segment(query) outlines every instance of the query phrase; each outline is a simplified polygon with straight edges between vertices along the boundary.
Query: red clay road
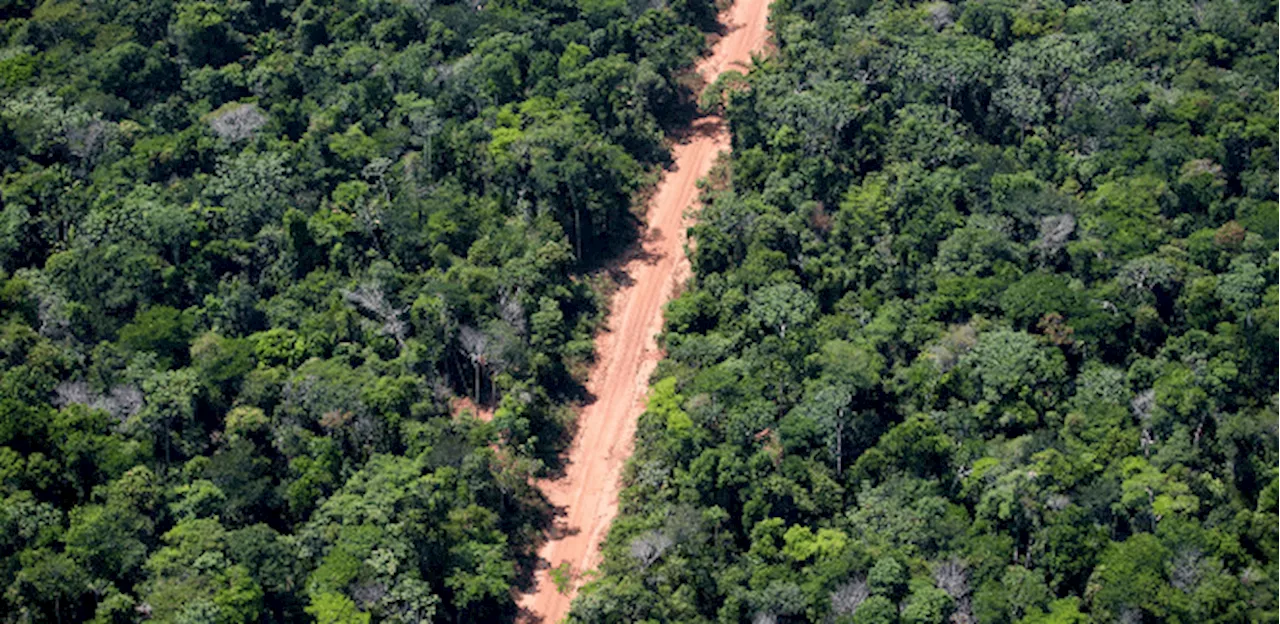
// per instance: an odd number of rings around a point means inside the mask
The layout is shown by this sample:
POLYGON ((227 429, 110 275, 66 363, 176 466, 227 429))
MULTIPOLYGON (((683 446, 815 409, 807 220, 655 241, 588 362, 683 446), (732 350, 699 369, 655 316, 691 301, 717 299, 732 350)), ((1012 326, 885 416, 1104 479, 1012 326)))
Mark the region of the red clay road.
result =
MULTIPOLYGON (((526 620, 555 624, 565 618, 578 583, 577 577, 568 595, 559 593, 547 570, 568 562, 576 576, 599 565, 601 543, 617 511, 621 471, 632 450, 637 418, 643 412, 648 379, 661 356, 655 338, 662 326, 662 308, 689 274, 689 263, 684 254, 685 211, 697 201, 697 181, 708 173, 718 153, 729 148, 729 134, 720 118, 704 116, 673 150, 674 168, 665 173, 648 209, 648 226, 641 253, 623 268, 631 282, 616 292, 611 302, 608 329, 597 338, 597 360, 587 380, 587 390, 596 398, 579 413, 577 435, 569 450, 564 477, 538 484, 551 503, 564 511, 538 556, 546 567, 537 571, 535 590, 518 598, 526 620)), ((762 51, 766 42, 769 0, 737 0, 733 7, 719 16, 728 31, 696 67, 708 84, 736 64, 749 65, 752 52, 762 51)))

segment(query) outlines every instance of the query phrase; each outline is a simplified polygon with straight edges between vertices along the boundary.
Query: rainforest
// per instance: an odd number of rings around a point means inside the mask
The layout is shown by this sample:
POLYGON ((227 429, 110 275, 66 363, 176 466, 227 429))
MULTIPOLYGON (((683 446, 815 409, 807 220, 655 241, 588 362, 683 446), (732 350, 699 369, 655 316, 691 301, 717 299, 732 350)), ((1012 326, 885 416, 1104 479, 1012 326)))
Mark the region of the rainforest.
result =
POLYGON ((1123 624, 1276 622, 1280 463, 1277 7, 1272 0, 192 0, 0 0, 0 623, 144 624, 508 622, 554 623, 1123 624))

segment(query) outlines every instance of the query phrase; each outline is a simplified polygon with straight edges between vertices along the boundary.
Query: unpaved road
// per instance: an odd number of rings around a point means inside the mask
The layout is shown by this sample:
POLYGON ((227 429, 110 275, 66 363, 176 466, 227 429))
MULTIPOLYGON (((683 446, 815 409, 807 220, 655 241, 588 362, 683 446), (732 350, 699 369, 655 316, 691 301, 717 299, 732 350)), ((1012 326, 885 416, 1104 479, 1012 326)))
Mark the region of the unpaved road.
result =
MULTIPOLYGON (((578 580, 569 595, 559 593, 547 570, 568 562, 576 576, 599 565, 599 546, 616 514, 622 467, 631 453, 637 418, 643 411, 648 379, 661 356, 654 338, 662 325, 662 308, 689 274, 689 263, 684 254, 685 231, 684 212, 694 204, 698 191, 696 182, 708 173, 719 151, 730 149, 729 133, 720 118, 703 116, 673 150, 674 167, 665 173, 648 208, 648 227, 641 252, 623 268, 631 282, 617 291, 611 301, 608 329, 597 338, 597 359, 586 385, 594 400, 579 414, 577 435, 569 450, 563 478, 538 483, 551 503, 563 511, 539 555, 545 567, 536 573, 536 589, 518 599, 527 621, 557 624, 567 615, 578 580)), ((769 0, 736 0, 733 7, 719 16, 727 31, 696 67, 707 83, 737 64, 750 64, 750 54, 765 49, 769 0)))

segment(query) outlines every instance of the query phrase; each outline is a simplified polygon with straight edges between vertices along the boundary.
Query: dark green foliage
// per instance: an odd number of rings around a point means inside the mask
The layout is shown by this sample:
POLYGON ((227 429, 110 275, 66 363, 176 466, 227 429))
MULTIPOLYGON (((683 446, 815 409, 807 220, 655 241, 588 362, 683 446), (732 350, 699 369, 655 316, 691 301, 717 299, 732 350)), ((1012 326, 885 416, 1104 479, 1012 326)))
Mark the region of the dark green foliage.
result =
MULTIPOLYGON (((689 112, 690 95, 677 76, 698 57, 717 9, 709 0, 664 3, 239 0, 23 0, 0 6, 0 622, 390 622, 511 620, 513 589, 529 581, 533 550, 551 516, 531 484, 566 443, 565 403, 577 398, 603 301, 585 274, 634 238, 633 195, 668 158, 662 135, 689 112), (451 400, 466 395, 496 412, 492 424, 451 418, 451 400)), ((1188 186, 1190 199, 1214 189, 1188 186)))
POLYGON ((692 284, 667 310, 667 359, 660 363, 599 579, 585 587, 570 619, 577 622, 1268 622, 1276 619, 1277 144, 1275 3, 1210 1, 1194 8, 1168 0, 1057 2, 974 0, 951 3, 782 0, 772 5, 777 53, 755 66, 727 98, 734 148, 727 170, 708 187, 695 237, 692 284), (828 545, 823 556, 791 556, 804 535, 828 545))

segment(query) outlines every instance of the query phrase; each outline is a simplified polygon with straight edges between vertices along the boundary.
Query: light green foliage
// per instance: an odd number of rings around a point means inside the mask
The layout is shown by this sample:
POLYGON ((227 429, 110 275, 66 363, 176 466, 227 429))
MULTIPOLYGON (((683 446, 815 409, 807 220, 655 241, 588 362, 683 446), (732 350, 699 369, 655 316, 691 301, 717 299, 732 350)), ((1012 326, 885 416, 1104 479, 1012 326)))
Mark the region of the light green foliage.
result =
POLYGON ((163 536, 164 546, 150 557, 146 565, 150 574, 145 599, 152 607, 153 617, 162 622, 193 622, 238 623, 255 621, 263 608, 263 589, 243 565, 233 563, 227 559, 227 533, 216 519, 192 519, 182 521, 163 536))
POLYGON ((801 563, 814 558, 833 558, 842 554, 846 547, 848 540, 847 536, 841 531, 823 528, 818 530, 816 534, 807 527, 793 525, 783 536, 784 543, 783 554, 797 563, 801 563))
POLYGON ((306 609, 307 613, 313 617, 318 624, 367 624, 372 620, 369 613, 360 611, 352 600, 343 595, 330 592, 318 595, 306 609))
POLYGON ((1009 566, 1001 579, 1000 584, 1003 590, 1009 615, 1016 622, 1026 615, 1045 608, 1052 596, 1040 573, 1021 566, 1009 566))
POLYGON ((785 338, 788 328, 802 324, 812 316, 816 308, 816 304, 811 295, 792 283, 784 283, 763 288, 752 295, 750 306, 750 313, 760 324, 785 338))
POLYGON ((671 377, 654 384, 650 392, 646 410, 661 422, 665 423, 667 431, 677 436, 689 430, 694 425, 689 417, 681 408, 683 398, 676 391, 676 379, 671 377))
POLYGON ((1079 610, 1079 599, 1073 596, 1053 601, 1048 612, 1035 609, 1019 622, 1023 624, 1083 624, 1088 621, 1088 617, 1079 610))
POLYGON ((1035 416, 1019 413, 1023 409, 1043 410, 1053 406, 1058 396, 1058 387, 1066 373, 1066 364, 1060 351, 1043 345, 1033 336, 1023 332, 997 331, 981 335, 972 350, 960 358, 962 370, 967 370, 976 387, 975 399, 979 401, 977 410, 993 410, 1001 423, 1022 421, 1035 416))
POLYGON ((867 573, 867 582, 873 594, 886 597, 896 601, 900 600, 906 595, 908 584, 908 573, 905 567, 898 561, 891 557, 885 557, 876 561, 867 573))
POLYGON ((922 579, 918 582, 914 583, 900 616, 900 621, 906 624, 942 624, 947 622, 952 608, 952 598, 943 590, 933 586, 926 580, 922 579))
POLYGON ((566 561, 551 569, 549 573, 558 591, 562 594, 567 594, 571 588, 573 583, 573 571, 570 563, 566 561))
POLYGON ((137 511, 116 505, 107 506, 88 506, 75 510, 65 538, 68 553, 88 570, 102 577, 121 572, 133 572, 142 564, 146 553, 146 545, 138 538, 150 532, 149 522, 137 511))
POLYGON ((287 162, 287 155, 276 152, 254 153, 245 151, 232 157, 224 157, 218 164, 215 174, 205 189, 205 197, 215 208, 212 216, 220 227, 226 228, 227 233, 247 237, 253 235, 265 224, 278 222, 290 206, 292 192, 296 190, 297 183, 287 162))
POLYGON ((1268 283, 1264 270, 1246 256, 1241 256, 1232 260, 1230 267, 1227 273, 1219 278, 1216 294, 1239 319, 1252 321, 1252 311, 1261 304, 1263 291, 1268 283))
POLYGON ((1139 457, 1129 457, 1124 460, 1122 467, 1123 476, 1121 502, 1127 508, 1149 512, 1156 522, 1172 513, 1194 513, 1199 507, 1199 500, 1191 491, 1190 487, 1169 474, 1163 473, 1139 457))

